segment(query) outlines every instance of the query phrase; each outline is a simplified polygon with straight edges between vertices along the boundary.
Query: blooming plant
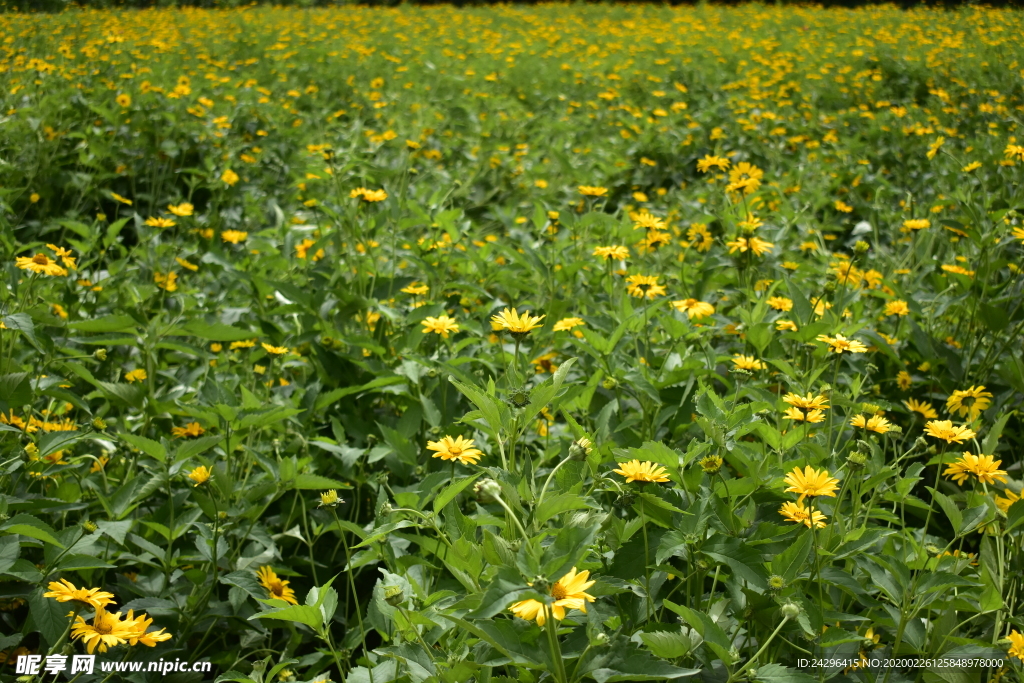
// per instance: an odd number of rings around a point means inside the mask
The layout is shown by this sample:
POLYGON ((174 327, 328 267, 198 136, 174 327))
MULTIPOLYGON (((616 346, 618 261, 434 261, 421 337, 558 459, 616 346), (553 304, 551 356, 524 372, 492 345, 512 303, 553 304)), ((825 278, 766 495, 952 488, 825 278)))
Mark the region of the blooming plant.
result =
MULTIPOLYGON (((66 680, 16 669, 23 655, 151 662, 210 661, 220 682, 563 683, 691 679, 708 682, 1019 683, 1024 669, 1022 448, 1024 293, 1022 13, 976 6, 957 10, 829 9, 787 5, 579 5, 173 9, 0 13, 3 116, 0 173, 0 621, 0 680, 66 680), (964 656, 1002 662, 988 668, 876 667, 872 662, 964 656)), ((111 674, 110 682, 156 683, 146 671, 111 674)))

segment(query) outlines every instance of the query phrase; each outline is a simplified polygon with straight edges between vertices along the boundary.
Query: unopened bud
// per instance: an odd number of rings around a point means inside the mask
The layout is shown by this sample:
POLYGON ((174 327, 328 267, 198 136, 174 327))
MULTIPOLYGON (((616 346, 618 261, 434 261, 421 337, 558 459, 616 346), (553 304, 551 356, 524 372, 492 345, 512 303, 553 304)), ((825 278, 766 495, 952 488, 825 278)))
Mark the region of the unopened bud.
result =
POLYGON ((107 351, 104 347, 94 350, 93 355, 97 360, 104 361, 107 359, 107 351))
POLYGON ((784 606, 783 604, 781 611, 784 618, 791 619, 796 618, 801 612, 801 608, 797 603, 788 602, 784 606))
POLYGON ((107 425, 103 419, 97 417, 92 420, 92 425, 96 430, 101 431, 106 429, 107 425))
POLYGON ((786 584, 784 577, 774 574, 769 577, 768 583, 769 591, 776 592, 783 590, 785 588, 786 584))
POLYGON ((402 587, 398 586, 386 586, 384 589, 384 600, 391 606, 399 606, 404 600, 404 592, 402 587))
POLYGON ((863 467, 867 461, 867 455, 860 452, 853 452, 847 458, 847 462, 851 467, 858 468, 863 467))
POLYGON ((618 385, 618 381, 613 377, 606 377, 602 382, 602 387, 608 390, 615 389, 618 385))
POLYGON ((858 240, 854 246, 854 250, 857 255, 862 255, 868 252, 871 246, 866 242, 862 240, 858 240))
POLYGON ((588 438, 584 437, 572 443, 569 448, 569 457, 575 461, 583 461, 592 451, 592 443, 588 438))
POLYGON ((600 647, 605 645, 609 642, 609 638, 606 633, 600 632, 595 635, 592 640, 592 645, 600 647))
POLYGON ((93 522, 89 520, 82 522, 81 526, 86 532, 90 534, 94 533, 98 530, 98 526, 93 522))
POLYGON ((500 485, 492 479, 486 479, 479 483, 477 488, 479 492, 496 500, 501 497, 502 490, 500 485))

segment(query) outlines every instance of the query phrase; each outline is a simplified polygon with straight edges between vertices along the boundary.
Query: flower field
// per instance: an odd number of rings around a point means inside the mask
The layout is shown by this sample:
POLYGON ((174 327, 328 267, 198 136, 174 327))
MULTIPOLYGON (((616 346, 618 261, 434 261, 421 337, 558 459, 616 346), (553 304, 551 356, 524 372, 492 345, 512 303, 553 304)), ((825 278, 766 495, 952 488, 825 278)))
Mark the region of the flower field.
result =
POLYGON ((170 10, 0 14, 0 250, 0 676, 3 680, 473 683, 611 681, 1020 683, 1024 669, 1024 505, 1021 500, 1024 380, 1024 15, 1015 11, 608 5, 170 10), (166 662, 211 664, 212 672, 146 670, 166 662), (101 669, 101 662, 142 662, 136 673, 101 669), (90 654, 96 670, 71 668, 90 654))

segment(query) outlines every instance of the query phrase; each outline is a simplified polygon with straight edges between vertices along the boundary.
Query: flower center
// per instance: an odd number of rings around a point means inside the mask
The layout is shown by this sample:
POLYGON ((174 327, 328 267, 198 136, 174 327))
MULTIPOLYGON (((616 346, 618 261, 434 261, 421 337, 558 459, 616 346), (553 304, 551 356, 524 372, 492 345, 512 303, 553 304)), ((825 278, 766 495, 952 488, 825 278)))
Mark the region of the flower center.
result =
POLYGON ((449 453, 450 452, 452 456, 457 457, 462 454, 463 450, 461 447, 452 445, 449 449, 449 453))
POLYGON ((551 589, 551 594, 556 600, 560 600, 566 598, 568 594, 564 586, 557 582, 551 589))
POLYGON ((40 265, 49 265, 49 259, 46 255, 41 253, 37 253, 32 259, 33 263, 40 265))
POLYGON ((94 620, 93 628, 98 634, 105 635, 111 633, 113 627, 105 620, 94 620))

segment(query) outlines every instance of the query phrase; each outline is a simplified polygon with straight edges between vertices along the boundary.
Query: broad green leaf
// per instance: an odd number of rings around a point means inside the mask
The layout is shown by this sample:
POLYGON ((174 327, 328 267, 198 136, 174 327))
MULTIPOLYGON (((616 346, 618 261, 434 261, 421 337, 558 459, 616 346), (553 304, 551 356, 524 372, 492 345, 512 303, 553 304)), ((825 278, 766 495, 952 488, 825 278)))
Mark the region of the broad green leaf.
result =
POLYGON ((439 513, 446 505, 457 497, 462 491, 476 480, 482 473, 476 473, 452 483, 438 494, 433 501, 433 509, 435 513, 439 513))
POLYGON ((167 457, 167 450, 161 443, 145 437, 125 432, 117 434, 120 438, 131 446, 161 462, 165 461, 167 457))
POLYGON ((31 515, 23 513, 14 516, 0 527, 0 531, 10 534, 18 534, 54 545, 62 549, 66 546, 57 539, 57 532, 48 524, 31 515))
POLYGON ((125 315, 109 315, 103 317, 73 322, 68 325, 70 329, 82 332, 106 333, 113 332, 119 332, 137 327, 138 323, 131 316, 125 315))

